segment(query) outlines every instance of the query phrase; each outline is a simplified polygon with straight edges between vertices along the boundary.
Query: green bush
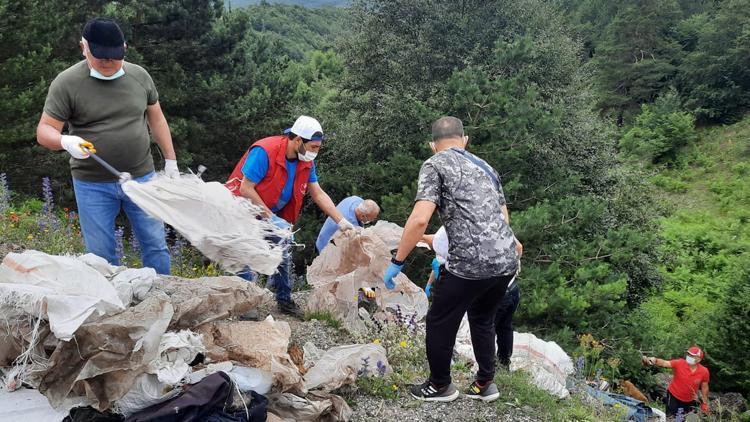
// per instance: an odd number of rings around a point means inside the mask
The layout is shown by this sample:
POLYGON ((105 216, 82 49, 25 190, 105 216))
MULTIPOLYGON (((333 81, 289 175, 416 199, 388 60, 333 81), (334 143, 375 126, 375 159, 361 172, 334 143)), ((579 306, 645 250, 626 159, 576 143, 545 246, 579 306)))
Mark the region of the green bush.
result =
POLYGON ((673 91, 660 98, 652 105, 643 104, 633 126, 625 132, 620 142, 620 148, 627 155, 654 163, 670 162, 674 160, 677 152, 680 148, 693 142, 697 138, 694 130, 695 118, 690 114, 679 110, 679 102, 675 93, 673 91))

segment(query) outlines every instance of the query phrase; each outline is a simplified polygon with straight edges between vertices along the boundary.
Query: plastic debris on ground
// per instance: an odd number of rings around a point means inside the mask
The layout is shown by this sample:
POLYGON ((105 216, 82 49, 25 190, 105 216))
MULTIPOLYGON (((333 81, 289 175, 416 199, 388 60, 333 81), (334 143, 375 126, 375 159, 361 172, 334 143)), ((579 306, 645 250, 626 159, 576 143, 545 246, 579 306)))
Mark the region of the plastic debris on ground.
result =
POLYGON ((68 415, 70 408, 62 408, 55 410, 49 403, 46 397, 36 390, 32 389, 21 388, 14 392, 10 392, 4 389, 0 389, 0 421, 11 422, 28 421, 26 422, 46 421, 53 421, 58 422, 68 415))
POLYGON ((178 179, 171 179, 159 174, 148 182, 140 183, 131 180, 122 185, 123 190, 139 207, 152 216, 169 224, 207 257, 228 271, 234 273, 241 271, 248 265, 255 271, 272 276, 281 261, 283 248, 265 239, 269 236, 287 237, 292 235, 289 230, 280 230, 268 220, 255 218, 261 215, 261 210, 246 199, 234 196, 223 184, 216 182, 205 182, 195 175, 185 174, 178 179))
POLYGON ((67 341, 71 339, 75 331, 93 314, 102 315, 122 311, 125 307, 114 285, 108 281, 106 277, 82 261, 72 257, 49 255, 41 252, 30 250, 20 254, 10 253, 4 258, 0 270, 0 299, 2 314, 6 318, 24 314, 43 317, 49 322, 51 330, 58 339, 67 341))
POLYGON ((0 404, 0 420, 14 420, 16 407, 31 415, 42 415, 37 420, 85 420, 92 417, 114 420, 145 420, 162 412, 171 413, 179 402, 180 414, 209 421, 265 420, 267 399, 262 394, 275 394, 277 415, 286 420, 347 421, 352 412, 342 397, 327 392, 356 381, 356 377, 388 368, 383 347, 374 345, 349 345, 307 354, 317 359, 306 364, 305 352, 314 345, 288 347, 292 331, 288 323, 270 318, 260 322, 230 320, 273 299, 264 289, 233 276, 189 279, 156 275, 151 269, 134 269, 112 266, 97 256, 63 257, 28 251, 22 254, 10 254, 3 263, 0 304, 5 320, 0 332, 0 360, 7 385, 18 391, 1 390, 0 403, 28 400, 28 407, 0 404), (199 397, 194 396, 209 383, 217 387, 199 397), (311 368, 307 381, 314 390, 308 393, 302 374, 311 368), (296 362, 288 352, 293 350, 296 362), (31 385, 35 391, 21 386, 31 385))
POLYGON ((290 393, 286 393, 272 394, 268 396, 269 401, 268 408, 269 415, 272 414, 283 421, 305 421, 328 422, 348 421, 353 413, 351 409, 344 399, 338 396, 332 394, 320 392, 311 392, 305 397, 300 397, 290 393))
POLYGON ((413 283, 402 273, 395 278, 396 286, 395 290, 389 290, 384 287, 382 278, 391 258, 391 246, 381 239, 386 238, 390 244, 400 233, 401 228, 393 223, 380 221, 373 227, 343 232, 339 231, 333 238, 333 244, 329 244, 307 269, 307 281, 315 288, 306 301, 306 310, 310 312, 330 312, 342 323, 343 327, 351 332, 363 332, 366 327, 358 312, 359 293, 361 288, 374 288, 376 292, 375 302, 380 311, 396 311, 416 315, 416 319, 420 320, 426 315, 429 305, 425 292, 413 283))
POLYGON ((148 372, 157 375, 159 381, 168 384, 176 384, 186 377, 191 370, 189 364, 194 361, 197 355, 205 352, 205 348, 202 343, 201 337, 189 330, 183 330, 179 332, 167 332, 161 338, 158 351, 158 357, 150 362, 148 368, 148 372))
POLYGON ((263 321, 220 321, 200 326, 195 331, 202 334, 207 356, 214 361, 233 360, 239 365, 260 369, 272 375, 274 386, 278 392, 293 391, 304 395, 304 388, 302 378, 296 366, 292 361, 288 353, 289 340, 291 336, 291 329, 288 323, 284 321, 275 321, 271 315, 263 321))
POLYGON ((373 344, 358 344, 333 347, 321 354, 311 342, 304 345, 305 351, 319 356, 311 365, 304 377, 305 381, 305 387, 309 390, 319 389, 328 392, 335 390, 344 385, 355 383, 358 376, 386 376, 392 372, 386 356, 386 351, 381 345, 373 344))
POLYGON ((647 422, 653 415, 652 409, 643 402, 628 396, 608 392, 599 390, 587 385, 584 388, 584 392, 590 396, 597 399, 606 406, 616 408, 623 411, 623 420, 632 420, 638 422, 647 422))
POLYGON ((152 289, 147 295, 166 294, 174 306, 174 313, 170 326, 171 330, 186 329, 193 329, 206 323, 238 316, 267 302, 272 300, 269 292, 254 283, 249 283, 236 276, 222 276, 218 277, 206 277, 195 279, 185 279, 173 277, 162 277, 156 280, 152 289))
MULTIPOLYGON (((566 386, 566 380, 569 375, 573 374, 574 368, 572 360, 562 348, 555 342, 541 340, 532 334, 514 332, 513 347, 510 366, 510 371, 524 370, 530 374, 532 383, 536 386, 560 398, 568 397, 569 392, 566 386)), ((476 363, 472 343, 469 322, 465 314, 458 331, 454 349, 456 354, 466 360, 476 368, 476 363)))
POLYGON ((127 417, 143 409, 163 402, 179 394, 181 390, 167 383, 160 381, 156 375, 144 373, 136 378, 133 385, 125 395, 114 403, 113 408, 116 412, 127 417))

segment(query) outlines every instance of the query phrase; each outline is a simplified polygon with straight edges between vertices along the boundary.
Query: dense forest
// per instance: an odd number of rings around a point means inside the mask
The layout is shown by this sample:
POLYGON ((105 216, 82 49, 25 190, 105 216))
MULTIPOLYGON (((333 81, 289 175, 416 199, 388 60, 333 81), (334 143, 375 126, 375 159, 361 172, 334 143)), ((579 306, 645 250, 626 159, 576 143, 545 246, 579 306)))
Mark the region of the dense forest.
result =
MULTIPOLYGON (((319 117, 328 136, 317 164, 321 184, 335 201, 353 194, 377 200, 382 208, 381 219, 403 224, 412 206, 420 163, 429 156, 429 124, 445 113, 462 118, 471 140, 470 149, 493 165, 501 174, 514 231, 524 245, 521 306, 517 314, 518 328, 558 342, 569 352, 594 354, 591 370, 650 384, 653 375, 641 368, 640 353, 679 357, 692 343, 705 347, 714 390, 750 392, 750 317, 747 304, 750 300, 750 119, 745 116, 750 105, 750 0, 557 0, 359 0, 344 8, 260 4, 247 7, 207 0, 130 1, 58 0, 41 1, 1 0, 0 5, 0 168, 16 198, 35 197, 43 177, 50 177, 56 200, 73 205, 67 155, 50 153, 36 144, 35 131, 49 83, 59 72, 82 58, 77 44, 83 24, 92 16, 106 15, 120 21, 128 43, 127 60, 143 65, 153 76, 174 138, 181 169, 207 165, 206 180, 224 180, 247 147, 256 139, 283 131, 299 113, 319 117), (592 334, 598 346, 580 340, 584 334, 592 334)), ((294 258, 299 274, 314 257, 313 243, 324 218, 313 204, 306 204, 297 239, 309 246, 294 258)), ((430 258, 424 253, 413 255, 405 270, 413 280, 425 280, 430 258)))

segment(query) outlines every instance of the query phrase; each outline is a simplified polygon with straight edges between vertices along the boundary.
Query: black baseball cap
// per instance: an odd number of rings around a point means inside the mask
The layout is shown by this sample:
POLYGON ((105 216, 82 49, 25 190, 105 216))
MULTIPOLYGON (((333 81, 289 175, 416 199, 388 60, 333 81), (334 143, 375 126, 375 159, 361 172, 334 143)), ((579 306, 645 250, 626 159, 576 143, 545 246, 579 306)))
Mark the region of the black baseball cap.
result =
POLYGON ((123 33, 117 23, 111 19, 105 18, 94 18, 87 22, 84 28, 82 36, 87 41, 90 51, 95 58, 100 59, 106 59, 121 60, 124 58, 125 50, 124 44, 125 42, 123 33))

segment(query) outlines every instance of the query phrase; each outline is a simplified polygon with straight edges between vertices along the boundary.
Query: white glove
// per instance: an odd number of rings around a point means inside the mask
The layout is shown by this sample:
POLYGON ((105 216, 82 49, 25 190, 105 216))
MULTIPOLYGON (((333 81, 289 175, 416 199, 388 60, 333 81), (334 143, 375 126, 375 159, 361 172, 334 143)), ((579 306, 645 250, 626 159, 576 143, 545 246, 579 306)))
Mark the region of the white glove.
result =
POLYGON ((354 229, 354 226, 345 218, 341 218, 341 219, 338 223, 339 228, 342 232, 346 232, 354 229))
POLYGON ((62 135, 61 140, 61 146, 73 157, 77 159, 85 159, 90 157, 90 154, 82 147, 85 147, 91 150, 91 152, 96 152, 93 145, 89 142, 77 136, 67 135, 62 135))
POLYGON ((180 177, 180 175, 176 160, 165 159, 165 163, 164 172, 167 177, 172 179, 176 179, 180 177))

